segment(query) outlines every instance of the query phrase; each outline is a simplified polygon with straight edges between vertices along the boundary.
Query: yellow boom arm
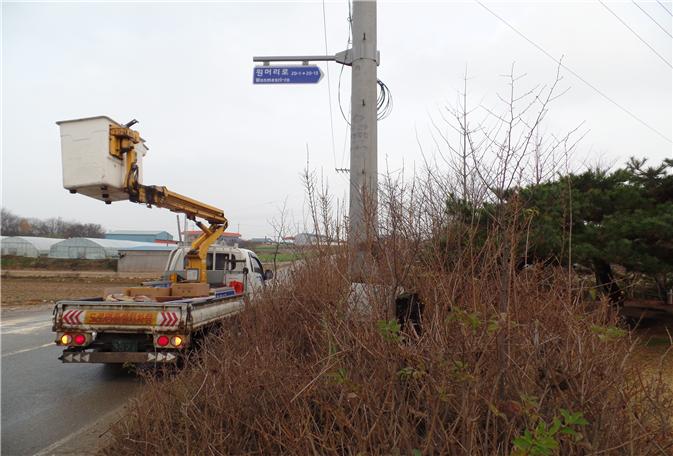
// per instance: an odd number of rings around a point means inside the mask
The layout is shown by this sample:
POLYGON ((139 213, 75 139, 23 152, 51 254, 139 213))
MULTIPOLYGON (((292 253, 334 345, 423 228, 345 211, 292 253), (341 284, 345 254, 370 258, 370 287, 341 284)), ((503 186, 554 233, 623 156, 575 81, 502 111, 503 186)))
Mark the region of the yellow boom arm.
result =
POLYGON ((189 220, 193 220, 202 231, 201 235, 192 242, 190 252, 186 255, 187 269, 198 269, 198 282, 207 282, 206 261, 208 249, 220 236, 228 226, 228 222, 224 215, 222 210, 209 205, 171 191, 162 186, 148 186, 140 184, 138 180, 137 154, 134 145, 140 141, 140 136, 138 132, 128 127, 116 127, 110 126, 110 154, 122 159, 126 156, 125 164, 126 170, 124 185, 130 201, 145 204, 149 207, 154 206, 165 208, 173 212, 185 214, 189 220), (207 221, 209 226, 197 220, 197 218, 207 221))

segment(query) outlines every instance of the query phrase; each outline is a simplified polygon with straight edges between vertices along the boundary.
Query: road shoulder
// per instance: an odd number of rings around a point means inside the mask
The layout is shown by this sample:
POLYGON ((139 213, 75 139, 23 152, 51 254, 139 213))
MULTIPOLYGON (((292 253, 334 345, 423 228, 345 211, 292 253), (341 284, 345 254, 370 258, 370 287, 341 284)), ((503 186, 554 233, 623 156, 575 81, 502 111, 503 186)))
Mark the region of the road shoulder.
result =
POLYGON ((109 431, 111 427, 123 417, 126 410, 127 405, 125 404, 104 415, 95 422, 88 425, 61 439, 36 453, 35 456, 68 455, 79 455, 86 456, 98 454, 99 450, 108 444, 111 437, 109 431))

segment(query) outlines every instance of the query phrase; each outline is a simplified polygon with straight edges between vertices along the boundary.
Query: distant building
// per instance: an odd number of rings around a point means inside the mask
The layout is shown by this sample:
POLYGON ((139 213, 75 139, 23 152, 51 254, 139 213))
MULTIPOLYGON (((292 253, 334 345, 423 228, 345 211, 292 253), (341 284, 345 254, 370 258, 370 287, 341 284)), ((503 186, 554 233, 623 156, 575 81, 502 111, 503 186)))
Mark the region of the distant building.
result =
POLYGON ((152 242, 173 243, 173 236, 169 233, 165 231, 149 231, 127 230, 117 230, 106 233, 105 238, 115 240, 124 240, 138 242, 152 242))
POLYGON ((323 235, 318 235, 311 233, 300 233, 294 236, 294 245, 298 246, 317 245, 322 244, 324 245, 329 243, 327 237, 323 235))
POLYGON ((157 244, 153 245, 136 247, 122 248, 118 250, 119 259, 117 268, 118 272, 145 272, 147 273, 154 272, 158 273, 163 272, 167 264, 170 253, 176 248, 176 246, 162 245, 157 244))
MULTIPOLYGON (((218 239, 214 244, 223 245, 228 245, 232 246, 241 242, 241 234, 236 232, 224 232, 218 239)), ((183 232, 184 242, 191 243, 203 233, 201 230, 191 230, 189 231, 183 232)))
POLYGON ((272 239, 268 237, 263 237, 265 238, 253 238, 249 240, 250 243, 261 244, 269 244, 273 243, 273 239, 272 239))

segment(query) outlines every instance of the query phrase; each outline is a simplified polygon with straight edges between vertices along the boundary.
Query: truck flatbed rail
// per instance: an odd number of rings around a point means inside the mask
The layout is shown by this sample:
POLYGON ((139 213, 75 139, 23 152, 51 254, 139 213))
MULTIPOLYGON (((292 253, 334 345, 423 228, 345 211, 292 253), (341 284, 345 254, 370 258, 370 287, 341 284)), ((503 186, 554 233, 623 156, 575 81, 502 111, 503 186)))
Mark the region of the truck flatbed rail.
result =
POLYGON ((228 297, 209 297, 182 299, 164 302, 152 301, 139 302, 131 301, 106 301, 102 299, 84 300, 66 300, 57 302, 54 311, 53 330, 57 332, 76 331, 99 331, 127 333, 151 333, 164 331, 189 333, 222 318, 241 311, 245 304, 242 294, 228 297))

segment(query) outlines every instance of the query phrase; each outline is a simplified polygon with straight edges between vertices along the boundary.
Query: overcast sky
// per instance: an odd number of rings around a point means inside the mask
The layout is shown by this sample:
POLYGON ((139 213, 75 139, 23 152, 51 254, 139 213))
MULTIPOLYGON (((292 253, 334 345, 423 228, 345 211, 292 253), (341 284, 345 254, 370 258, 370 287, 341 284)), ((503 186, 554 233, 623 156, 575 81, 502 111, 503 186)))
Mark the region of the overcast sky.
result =
MULTIPOLYGON (((334 168, 348 167, 347 126, 340 113, 337 95, 340 66, 321 64, 331 77, 335 148, 332 144, 327 77, 315 85, 287 86, 256 86, 252 84, 252 55, 325 54, 322 2, 120 3, 2 3, 2 206, 19 215, 38 218, 58 217, 103 225, 107 229, 161 229, 176 233, 175 214, 122 201, 109 206, 81 195, 71 195, 63 188, 57 120, 106 115, 122 123, 134 118, 150 149, 144 164, 144 183, 165 186, 223 209, 230 222, 230 231, 240 230, 245 238, 274 234, 269 223, 287 198, 289 211, 299 230, 303 222, 304 193, 301 178, 309 150, 310 168, 323 173, 337 198, 346 197, 346 175, 335 173, 334 168)), ((525 73, 524 87, 553 82, 556 64, 475 2, 378 2, 378 46, 382 57, 378 75, 392 91, 395 106, 390 116, 379 123, 379 167, 393 170, 422 163, 419 143, 430 151, 433 147, 431 121, 444 106, 454 105, 468 67, 470 105, 494 103, 507 82, 501 77, 516 62, 516 72, 525 73)), ((537 2, 487 2, 487 6, 555 57, 563 56, 566 65, 667 138, 672 138, 672 69, 597 1, 537 2)), ((648 157, 655 163, 672 156, 671 143, 629 116, 564 70, 562 86, 571 90, 553 105, 544 131, 562 134, 582 121, 588 133, 574 155, 578 163, 622 164, 629 156, 648 157)), ((632 2, 607 2, 608 6, 664 58, 671 62, 671 38, 632 2)), ((344 50, 348 34, 348 3, 344 0, 326 3, 328 53, 344 50)), ((670 34, 672 2, 637 3, 670 34)), ((342 108, 348 113, 351 68, 345 67, 341 79, 342 108)))

